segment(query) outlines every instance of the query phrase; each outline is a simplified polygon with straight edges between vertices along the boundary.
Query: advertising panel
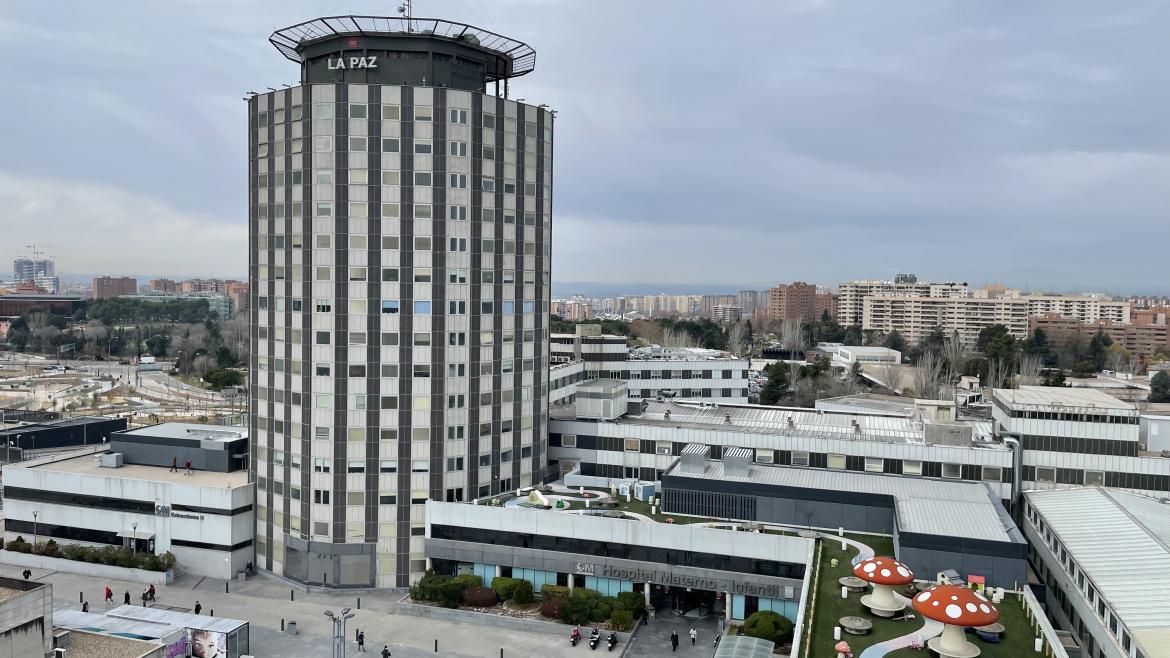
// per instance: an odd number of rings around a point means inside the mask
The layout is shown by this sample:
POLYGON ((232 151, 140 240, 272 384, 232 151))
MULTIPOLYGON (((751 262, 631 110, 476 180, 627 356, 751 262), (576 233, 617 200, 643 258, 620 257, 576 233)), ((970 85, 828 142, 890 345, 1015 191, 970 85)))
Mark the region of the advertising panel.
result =
POLYGON ((195 658, 228 658, 228 641, 226 633, 197 629, 189 629, 191 655, 195 658))

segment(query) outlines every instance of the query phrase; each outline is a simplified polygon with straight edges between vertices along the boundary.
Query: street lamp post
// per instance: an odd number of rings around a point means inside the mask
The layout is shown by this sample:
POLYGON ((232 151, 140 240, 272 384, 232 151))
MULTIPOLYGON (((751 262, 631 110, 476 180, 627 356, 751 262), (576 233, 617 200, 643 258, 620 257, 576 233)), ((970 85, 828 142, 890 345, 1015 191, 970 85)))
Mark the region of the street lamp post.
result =
POLYGON ((133 522, 132 524, 132 538, 131 536, 132 550, 133 553, 136 557, 136 547, 137 535, 136 531, 138 524, 137 522, 133 522))
POLYGON ((350 612, 351 608, 346 607, 341 610, 340 614, 336 614, 331 610, 326 610, 323 614, 333 622, 334 629, 333 644, 333 658, 346 658, 345 632, 346 620, 356 616, 350 612))
POLYGON ((34 541, 33 543, 34 551, 38 541, 38 519, 39 511, 34 510, 32 513, 34 520, 34 541))

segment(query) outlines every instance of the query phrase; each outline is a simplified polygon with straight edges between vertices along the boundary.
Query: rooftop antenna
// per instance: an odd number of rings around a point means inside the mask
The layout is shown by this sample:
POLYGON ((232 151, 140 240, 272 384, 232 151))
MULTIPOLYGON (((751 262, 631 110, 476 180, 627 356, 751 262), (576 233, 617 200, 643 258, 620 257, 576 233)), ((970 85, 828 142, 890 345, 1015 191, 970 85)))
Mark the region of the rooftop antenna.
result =
POLYGON ((403 0, 402 4, 398 7, 398 11, 406 20, 406 32, 412 32, 412 24, 411 20, 412 16, 411 0, 403 0))

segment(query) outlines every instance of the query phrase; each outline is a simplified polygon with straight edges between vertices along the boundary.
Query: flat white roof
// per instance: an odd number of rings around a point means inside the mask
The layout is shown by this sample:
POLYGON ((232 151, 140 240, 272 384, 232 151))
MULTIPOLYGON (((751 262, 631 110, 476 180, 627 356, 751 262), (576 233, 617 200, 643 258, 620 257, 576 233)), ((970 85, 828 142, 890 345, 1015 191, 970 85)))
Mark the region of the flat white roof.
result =
POLYGON ((169 467, 142 465, 125 465, 119 468, 106 468, 100 466, 100 455, 109 451, 88 451, 65 453, 12 464, 5 468, 27 468, 39 470, 113 478, 140 480, 222 488, 248 486, 248 470, 241 470, 227 473, 201 470, 195 470, 192 475, 186 475, 181 461, 177 472, 171 472, 169 467))
POLYGON ((1027 499, 1113 610, 1142 646, 1147 658, 1170 657, 1170 646, 1165 642, 1170 632, 1170 505, 1151 498, 1119 491, 1094 487, 1026 492, 1027 499))
POLYGON ((144 437, 186 438, 216 441, 231 441, 248 437, 248 429, 244 426, 228 426, 175 422, 168 422, 120 432, 121 435, 144 437))
POLYGON ((1017 389, 995 389, 994 396, 1010 405, 1060 406, 1071 407, 1095 407, 1107 409, 1130 410, 1136 409, 1133 405, 1122 401, 1097 389, 1087 388, 1047 387, 1041 386, 1023 386, 1017 389))

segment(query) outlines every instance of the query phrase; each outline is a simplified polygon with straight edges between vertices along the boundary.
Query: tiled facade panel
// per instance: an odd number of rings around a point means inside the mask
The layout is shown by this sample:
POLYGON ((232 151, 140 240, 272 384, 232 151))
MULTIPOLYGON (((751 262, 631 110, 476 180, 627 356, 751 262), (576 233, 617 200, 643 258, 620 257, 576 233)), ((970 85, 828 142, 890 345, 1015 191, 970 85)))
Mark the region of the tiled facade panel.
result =
POLYGON ((548 336, 552 163, 552 115, 546 110, 474 91, 339 83, 306 85, 254 96, 249 101, 249 227, 252 341, 251 424, 253 467, 257 482, 258 566, 306 583, 342 586, 406 587, 426 566, 422 546, 425 499, 463 501, 539 482, 545 478, 548 389, 548 336))

